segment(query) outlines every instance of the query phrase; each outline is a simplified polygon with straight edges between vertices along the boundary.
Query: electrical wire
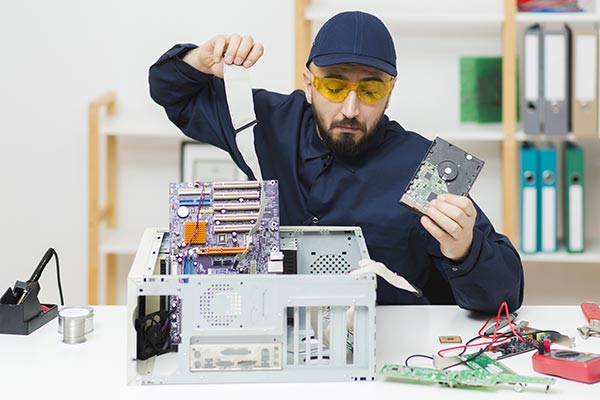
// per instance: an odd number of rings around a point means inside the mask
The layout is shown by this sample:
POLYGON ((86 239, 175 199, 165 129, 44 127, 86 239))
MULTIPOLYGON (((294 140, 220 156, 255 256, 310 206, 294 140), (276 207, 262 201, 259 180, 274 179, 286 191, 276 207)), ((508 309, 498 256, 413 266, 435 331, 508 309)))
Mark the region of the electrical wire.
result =
POLYGON ((465 364, 471 361, 480 356, 480 355, 484 353, 484 349, 480 349, 477 353, 472 354, 468 356, 464 359, 459 362, 443 368, 443 370, 446 370, 460 365, 465 364))
POLYGON ((183 253, 183 261, 180 273, 185 274, 185 263, 188 256, 188 250, 190 246, 198 232, 199 228, 200 216, 202 204, 204 200, 204 185, 199 180, 194 182, 200 189, 200 195, 197 212, 196 217, 196 223, 194 232, 191 236, 189 242, 185 246, 183 253))
POLYGON ((405 366, 409 367, 408 362, 410 359, 415 358, 426 358, 433 361, 435 359, 432 357, 427 355, 421 354, 413 354, 406 358, 404 363, 405 365, 405 366))
POLYGON ((61 282, 59 264, 59 260, 57 252, 53 249, 52 250, 53 254, 55 258, 56 265, 57 281, 59 292, 60 299, 61 303, 61 306, 64 306, 64 300, 62 286, 61 282))
MULTIPOLYGON (((496 315, 489 318, 478 331, 478 335, 470 339, 463 345, 445 348, 438 351, 437 355, 444 358, 444 353, 457 350, 461 350, 457 357, 463 357, 468 348, 481 347, 476 353, 466 356, 462 361, 443 368, 444 370, 467 363, 487 351, 493 350, 494 346, 515 338, 519 341, 526 343, 530 343, 539 348, 541 341, 530 339, 528 335, 553 334, 561 334, 553 330, 538 330, 524 335, 528 337, 526 338, 515 330, 516 323, 511 320, 507 304, 504 301, 500 306, 496 315), (503 311, 507 320, 508 331, 504 332, 498 332, 498 327, 503 311), (485 335, 483 332, 489 325, 494 320, 494 332, 490 335, 485 335), (474 343, 479 340, 484 342, 479 343, 474 343)), ((408 366, 408 361, 413 358, 419 357, 434 360, 434 358, 427 355, 419 354, 413 354, 406 358, 405 365, 408 366)))
POLYGON ((525 339, 516 331, 514 327, 516 324, 511 319, 509 310, 506 302, 503 302, 498 309, 495 319, 495 323, 494 330, 492 335, 485 335, 483 332, 494 319, 493 316, 488 319, 478 331, 478 337, 472 339, 464 345, 446 348, 437 352, 438 356, 443 357, 445 352, 462 349, 460 355, 464 354, 465 350, 472 347, 487 346, 487 351, 491 350, 492 346, 502 343, 508 340, 512 337, 517 337, 519 341, 525 342, 525 339), (509 330, 510 331, 498 334, 498 327, 503 311, 505 312, 505 316, 507 320, 509 330), (471 343, 478 339, 485 340, 485 343, 471 343))
POLYGON ((61 281, 60 275, 59 258, 57 252, 52 248, 48 248, 48 249, 43 256, 31 276, 28 282, 37 282, 41 276, 46 266, 50 260, 54 257, 56 265, 57 281, 59 292, 60 297, 61 305, 64 305, 64 300, 61 281))

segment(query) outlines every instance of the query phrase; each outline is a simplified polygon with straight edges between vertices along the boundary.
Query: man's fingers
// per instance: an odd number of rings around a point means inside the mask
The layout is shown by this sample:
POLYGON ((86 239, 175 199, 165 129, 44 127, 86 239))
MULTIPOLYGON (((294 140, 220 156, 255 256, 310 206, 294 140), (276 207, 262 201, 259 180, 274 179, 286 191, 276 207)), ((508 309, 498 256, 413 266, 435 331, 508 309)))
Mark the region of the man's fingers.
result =
POLYGON ((259 43, 255 43, 252 48, 245 60, 244 59, 243 65, 247 68, 248 68, 256 63, 260 57, 264 54, 264 49, 263 45, 259 43))
POLYGON ((454 238, 458 238, 463 228, 454 220, 439 210, 434 207, 429 207, 427 214, 428 217, 433 221, 442 229, 447 233, 454 238))
POLYGON ((449 235, 437 225, 427 216, 422 216, 420 221, 423 227, 439 242, 441 242, 449 238, 449 235))
POLYGON ((223 35, 219 35, 214 37, 213 37, 210 42, 213 48, 213 59, 215 63, 219 63, 224 54, 227 41, 226 37, 223 35))
POLYGON ((438 197, 441 201, 449 203, 459 208, 464 211, 467 216, 472 217, 476 216, 476 210, 472 202, 469 198, 465 196, 461 196, 448 193, 449 194, 443 194, 438 197))
POLYGON ((242 40, 241 36, 238 34, 232 34, 228 36, 227 46, 225 50, 224 60, 226 64, 233 64, 242 40))
POLYGON ((222 59, 225 64, 230 64, 241 65, 248 67, 254 65, 263 54, 265 49, 261 43, 255 43, 253 37, 248 35, 242 36, 238 34, 230 34, 228 35, 219 35, 212 38, 209 42, 211 46, 213 62, 218 64, 222 59))
POLYGON ((237 52, 234 57, 234 64, 238 65, 242 65, 247 58, 254 45, 254 39, 250 36, 247 35, 242 37, 238 48, 237 52))
POLYGON ((476 215, 476 210, 469 198, 462 196, 450 195, 444 194, 433 200, 429 204, 427 211, 427 215, 421 218, 421 222, 424 227, 440 244, 440 249, 445 256, 451 259, 456 260, 463 259, 466 255, 472 243, 472 233, 476 215))
POLYGON ((441 201, 436 199, 431 201, 429 205, 429 209, 433 211, 434 209, 438 211, 457 223, 457 224, 463 228, 469 228, 469 218, 465 211, 457 206, 449 202, 441 201))

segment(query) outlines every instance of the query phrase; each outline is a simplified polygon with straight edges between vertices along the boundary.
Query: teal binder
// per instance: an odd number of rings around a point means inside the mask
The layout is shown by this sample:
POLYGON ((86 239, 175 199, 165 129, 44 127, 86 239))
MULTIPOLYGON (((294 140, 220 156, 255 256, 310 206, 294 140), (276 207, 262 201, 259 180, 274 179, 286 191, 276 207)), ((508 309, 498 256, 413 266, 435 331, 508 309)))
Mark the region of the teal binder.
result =
POLYGON ((556 150, 555 146, 551 142, 539 148, 538 181, 539 186, 538 199, 540 251, 545 252, 555 252, 557 249, 557 224, 558 220, 557 201, 557 173, 556 150))
POLYGON ((539 241, 538 194, 538 169, 539 159, 538 151, 534 145, 528 142, 524 142, 520 150, 521 167, 520 172, 521 177, 520 182, 521 189, 520 236, 520 248, 523 253, 534 253, 539 251, 539 241))
POLYGON ((584 237, 585 227, 585 212, 584 158, 582 148, 572 142, 566 142, 563 155, 564 169, 563 179, 564 195, 564 218, 565 246, 567 251, 571 253, 580 253, 584 251, 585 247, 585 241, 584 237))

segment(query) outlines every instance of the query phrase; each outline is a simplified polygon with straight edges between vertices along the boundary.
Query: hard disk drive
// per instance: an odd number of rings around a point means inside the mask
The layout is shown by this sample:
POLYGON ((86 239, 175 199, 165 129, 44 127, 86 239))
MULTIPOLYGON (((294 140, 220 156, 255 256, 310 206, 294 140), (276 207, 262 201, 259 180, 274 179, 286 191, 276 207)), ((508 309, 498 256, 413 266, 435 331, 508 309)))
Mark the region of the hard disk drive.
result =
POLYGON ((426 210, 430 201, 445 193, 449 193, 463 196, 467 195, 483 167, 484 162, 454 145, 440 138, 436 137, 411 180, 407 186, 400 200, 401 204, 420 214, 426 214, 426 210))

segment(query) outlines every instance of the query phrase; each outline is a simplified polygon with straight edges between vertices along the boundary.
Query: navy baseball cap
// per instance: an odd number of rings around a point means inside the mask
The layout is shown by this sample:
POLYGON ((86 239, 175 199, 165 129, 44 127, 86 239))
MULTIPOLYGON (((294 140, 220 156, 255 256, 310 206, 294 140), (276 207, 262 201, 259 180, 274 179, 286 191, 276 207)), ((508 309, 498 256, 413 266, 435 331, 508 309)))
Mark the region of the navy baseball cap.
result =
POLYGON ((358 11, 341 12, 334 16, 323 25, 315 37, 306 66, 308 67, 311 62, 318 66, 327 66, 339 64, 354 63, 369 66, 385 72, 392 76, 397 76, 395 47, 391 36, 388 30, 381 20, 370 14, 358 11))

